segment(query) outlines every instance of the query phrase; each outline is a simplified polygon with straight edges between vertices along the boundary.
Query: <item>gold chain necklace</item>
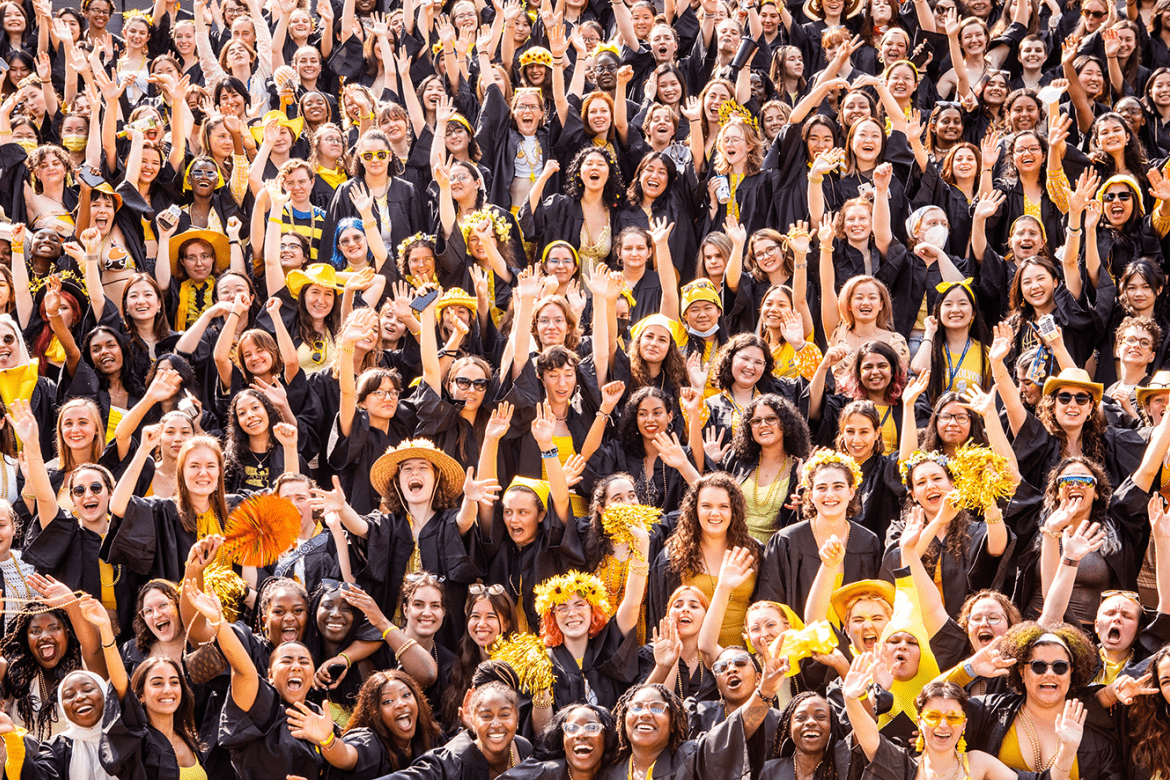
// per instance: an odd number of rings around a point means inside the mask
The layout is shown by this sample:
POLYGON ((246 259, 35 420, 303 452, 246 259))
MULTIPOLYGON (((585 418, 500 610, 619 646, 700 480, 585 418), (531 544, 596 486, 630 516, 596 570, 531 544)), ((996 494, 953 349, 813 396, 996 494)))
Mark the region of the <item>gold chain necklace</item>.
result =
MULTIPOLYGON (((923 773, 932 780, 943 780, 943 775, 936 773, 927 767, 926 755, 924 753, 920 766, 923 773)), ((962 758, 956 747, 955 751, 956 763, 956 767, 949 780, 956 780, 963 766, 962 758)))
POLYGON ((780 477, 788 463, 787 457, 782 464, 780 469, 770 484, 765 495, 764 504, 761 504, 758 493, 759 489, 759 485, 762 478, 762 464, 757 466, 755 473, 755 478, 752 484, 752 499, 758 510, 762 506, 766 506, 770 507, 773 501, 774 495, 781 481, 780 477))
MULTIPOLYGON (((816 530, 816 517, 813 517, 810 521, 810 529, 812 533, 816 547, 819 550, 822 544, 816 530)), ((851 529, 851 524, 847 520, 846 525, 846 531, 842 544, 846 549, 851 529)))
POLYGON ((1034 724, 1024 710, 1020 709, 1019 714, 1025 735, 1032 748, 1035 772, 1043 772, 1049 770, 1053 766, 1062 745, 1062 740, 1057 736, 1057 750, 1053 753, 1048 762, 1043 762, 1039 737, 1034 724))

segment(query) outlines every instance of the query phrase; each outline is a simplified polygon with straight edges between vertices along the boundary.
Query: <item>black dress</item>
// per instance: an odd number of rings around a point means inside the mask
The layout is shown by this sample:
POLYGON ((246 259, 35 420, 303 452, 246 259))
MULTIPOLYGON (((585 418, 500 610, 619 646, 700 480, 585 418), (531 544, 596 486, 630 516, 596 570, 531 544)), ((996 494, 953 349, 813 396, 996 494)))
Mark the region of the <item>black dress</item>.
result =
POLYGON ((554 711, 570 704, 584 702, 595 703, 612 710, 623 692, 638 680, 639 667, 638 658, 639 648, 636 629, 623 636, 616 622, 612 617, 597 635, 589 639, 586 651, 579 664, 564 644, 551 649, 554 679, 554 711))

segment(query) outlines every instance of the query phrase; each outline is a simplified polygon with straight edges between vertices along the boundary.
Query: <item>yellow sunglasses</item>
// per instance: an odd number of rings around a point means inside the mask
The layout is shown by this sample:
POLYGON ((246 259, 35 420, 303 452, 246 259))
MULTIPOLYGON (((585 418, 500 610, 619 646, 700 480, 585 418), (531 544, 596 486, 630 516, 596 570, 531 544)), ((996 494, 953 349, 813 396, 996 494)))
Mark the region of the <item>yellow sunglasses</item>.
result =
POLYGON ((961 725, 966 721, 966 716, 963 712, 950 711, 945 713, 935 710, 926 710, 920 713, 921 720, 928 726, 932 728, 938 727, 944 720, 950 725, 956 727, 961 725))

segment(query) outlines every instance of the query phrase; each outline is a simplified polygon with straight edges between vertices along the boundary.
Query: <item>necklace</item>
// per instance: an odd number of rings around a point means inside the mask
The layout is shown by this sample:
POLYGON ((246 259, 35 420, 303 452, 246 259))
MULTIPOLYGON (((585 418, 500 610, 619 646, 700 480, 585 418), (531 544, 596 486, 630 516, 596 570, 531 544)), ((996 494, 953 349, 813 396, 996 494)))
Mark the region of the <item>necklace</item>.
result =
POLYGON ((1025 735, 1032 749, 1035 771, 1042 772, 1046 771, 1053 766, 1062 744, 1061 740, 1057 737, 1057 750, 1053 753, 1048 762, 1042 761, 1042 756, 1040 742, 1035 726, 1022 707, 1019 714, 1025 735))
MULTIPOLYGON (((815 778, 819 769, 822 764, 824 760, 824 754, 823 752, 820 759, 816 764, 811 772, 808 776, 810 778, 815 778)), ((794 755, 794 774, 796 774, 797 763, 794 755)))
POLYGON ((755 473, 755 477, 752 483, 752 499, 757 509, 764 506, 771 507, 775 493, 778 488, 781 481, 780 476, 788 462, 786 458, 780 469, 768 487, 763 503, 761 504, 758 493, 759 491, 759 485, 762 479, 762 464, 757 466, 755 473))
MULTIPOLYGON (((684 673, 689 685, 691 674, 689 666, 685 660, 680 658, 680 667, 676 676, 676 686, 680 699, 685 699, 686 695, 683 689, 683 681, 684 673)), ((699 682, 696 691, 701 689, 704 677, 704 666, 701 656, 697 655, 699 676, 699 682)))
MULTIPOLYGON (((638 775, 635 770, 632 754, 628 761, 627 780, 637 780, 638 775)), ((651 777, 654 765, 652 763, 650 767, 646 772, 641 775, 642 780, 647 780, 651 777)))
MULTIPOLYGON (((822 543, 816 531, 816 516, 810 520, 810 529, 814 538, 814 541, 818 550, 820 549, 822 543)), ((852 524, 847 522, 845 535, 842 541, 842 545, 847 548, 847 546, 852 524)))
MULTIPOLYGON (((943 775, 932 770, 927 766, 926 756, 924 755, 920 766, 924 774, 931 780, 943 780, 943 775)), ((950 780, 956 780, 963 765, 961 756, 956 748, 954 752, 956 759, 956 766, 954 771, 951 776, 950 780)))

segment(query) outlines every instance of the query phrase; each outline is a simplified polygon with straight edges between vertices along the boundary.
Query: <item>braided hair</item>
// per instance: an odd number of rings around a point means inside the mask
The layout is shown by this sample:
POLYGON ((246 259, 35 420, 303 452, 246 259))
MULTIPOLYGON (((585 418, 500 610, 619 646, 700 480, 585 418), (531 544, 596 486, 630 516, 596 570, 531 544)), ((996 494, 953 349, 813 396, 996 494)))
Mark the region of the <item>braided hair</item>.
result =
POLYGON ((70 673, 82 668, 81 648, 70 621, 63 609, 47 609, 43 603, 33 602, 27 605, 28 611, 16 615, 0 644, 0 655, 9 660, 3 686, 5 695, 16 700, 17 712, 40 740, 48 739, 52 730, 52 724, 57 720, 56 691, 61 681, 70 673), (48 614, 60 622, 66 636, 66 650, 56 667, 48 669, 39 664, 29 642, 28 634, 32 619, 48 614), (44 683, 39 710, 34 710, 32 691, 42 675, 44 683))

